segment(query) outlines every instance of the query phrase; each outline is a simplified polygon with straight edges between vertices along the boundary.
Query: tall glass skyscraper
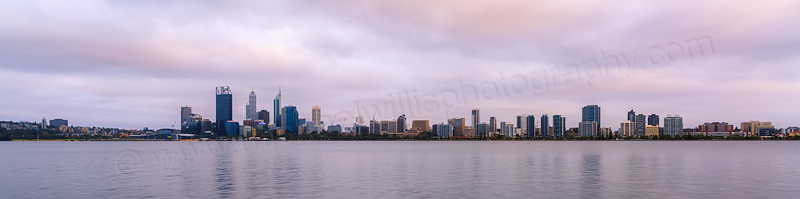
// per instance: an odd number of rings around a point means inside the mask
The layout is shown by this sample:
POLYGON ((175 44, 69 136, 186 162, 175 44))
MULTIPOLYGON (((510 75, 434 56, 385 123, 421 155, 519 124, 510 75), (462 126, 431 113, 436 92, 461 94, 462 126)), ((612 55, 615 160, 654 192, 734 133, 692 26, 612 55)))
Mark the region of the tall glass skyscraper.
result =
POLYGON ((540 131, 542 137, 546 137, 550 136, 549 129, 550 128, 549 123, 548 115, 547 114, 543 114, 541 117, 540 128, 541 133, 540 131))
POLYGON ((232 101, 233 103, 232 95, 229 86, 220 86, 216 88, 216 115, 217 131, 217 135, 226 135, 226 127, 225 125, 227 121, 233 120, 232 115, 233 117, 232 101))
POLYGON ((258 116, 256 104, 257 103, 256 96, 254 90, 251 90, 251 92, 249 95, 248 104, 246 104, 246 119, 249 120, 257 120, 258 118, 258 116))
POLYGON ((299 116, 297 108, 294 106, 286 106, 281 110, 285 111, 285 112, 281 114, 284 114, 285 119, 283 128, 286 130, 286 133, 293 134, 298 134, 298 127, 300 124, 299 116))
POLYGON ((472 126, 475 128, 480 121, 480 110, 476 108, 472 110, 472 126))
POLYGON ((527 132, 526 131, 526 136, 529 137, 536 137, 535 131, 536 131, 535 125, 536 121, 535 122, 536 117, 533 115, 528 115, 526 118, 526 125, 527 127, 525 128, 527 132))
POLYGON ((282 127, 282 123, 281 118, 282 120, 281 113, 282 115, 281 108, 281 90, 279 87, 279 92, 276 96, 273 101, 274 105, 273 114, 274 112, 274 122, 277 128, 278 127, 282 127))
POLYGON ((553 118, 553 136, 558 137, 563 137, 565 133, 566 129, 566 125, 565 118, 560 115, 554 115, 553 118))
POLYGON ((597 127, 598 129, 594 132, 599 132, 599 129, 601 125, 601 108, 597 105, 587 105, 582 108, 582 122, 597 122, 597 127))

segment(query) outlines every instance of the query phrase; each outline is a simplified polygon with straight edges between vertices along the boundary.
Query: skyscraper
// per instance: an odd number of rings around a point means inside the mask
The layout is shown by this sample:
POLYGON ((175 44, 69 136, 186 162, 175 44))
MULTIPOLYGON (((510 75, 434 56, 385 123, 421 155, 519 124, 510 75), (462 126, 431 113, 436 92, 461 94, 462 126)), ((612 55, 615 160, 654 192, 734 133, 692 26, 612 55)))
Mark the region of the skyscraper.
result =
POLYGON ((364 117, 362 115, 358 115, 356 118, 356 124, 360 125, 364 125, 364 117))
MULTIPOLYGON (((232 94, 228 86, 220 86, 216 88, 216 119, 218 135, 226 135, 226 127, 226 123, 233 120, 233 103, 232 94)), ((232 133, 227 133, 228 134, 232 133)))
POLYGON ((583 107, 582 112, 582 121, 592 121, 597 122, 598 129, 594 132, 599 132, 599 127, 602 125, 601 120, 601 108, 597 105, 588 105, 583 107))
POLYGON ((463 136, 463 131, 465 124, 465 119, 463 118, 453 118, 448 120, 448 125, 449 123, 452 127, 452 134, 451 136, 459 137, 463 136))
POLYGON ((648 120, 647 125, 655 126, 659 126, 659 116, 655 114, 648 115, 647 122, 648 120))
POLYGON ((322 125, 321 120, 321 109, 319 106, 315 106, 313 107, 312 108, 312 121, 314 124, 315 125, 322 125))
POLYGON ((270 123, 270 119, 269 112, 266 110, 262 110, 258 112, 258 120, 263 120, 265 124, 269 124, 270 123))
POLYGON ((528 115, 525 120, 526 120, 526 132, 525 132, 527 137, 536 137, 536 130, 535 126, 536 122, 536 117, 533 115, 528 115))
POLYGON ((566 124, 565 117, 563 117, 560 115, 554 115, 553 118, 553 136, 556 137, 563 137, 565 134, 566 128, 566 124))
POLYGON ((632 108, 631 111, 628 112, 628 117, 627 115, 628 121, 635 122, 635 117, 636 115, 634 110, 632 108))
POLYGON ((283 124, 282 123, 282 128, 286 129, 286 133, 298 135, 298 127, 300 124, 301 126, 298 112, 297 107, 289 105, 291 106, 286 106, 281 109, 282 113, 281 112, 281 117, 283 117, 281 120, 283 124))
POLYGON ((491 134, 497 131, 497 122, 495 117, 490 117, 490 120, 488 126, 488 132, 491 137, 491 134))
POLYGON ((579 123, 579 135, 583 137, 596 137, 598 132, 599 132, 598 122, 594 121, 583 121, 579 123))
POLYGON ((254 120, 258 119, 258 116, 256 104, 257 103, 256 96, 256 95, 253 89, 249 95, 248 105, 247 103, 246 106, 246 119, 249 120, 254 120))
POLYGON ((191 107, 187 106, 183 106, 185 107, 181 107, 181 124, 186 123, 188 118, 190 118, 192 113, 191 107))
POLYGON ((397 125, 396 123, 397 132, 406 132, 407 127, 406 118, 405 114, 401 114, 397 119, 397 125))
POLYGON ((479 122, 480 124, 480 110, 476 108, 472 110, 472 126, 475 127, 479 122))
POLYGON ((642 114, 637 114, 634 121, 635 129, 635 136, 643 136, 645 135, 646 121, 646 116, 642 114))
POLYGON ((541 117, 540 126, 540 132, 543 137, 546 137, 550 136, 549 131, 550 128, 548 115, 547 114, 543 114, 541 117))
MULTIPOLYGON (((622 122, 621 122, 619 130, 617 136, 620 137, 636 136, 636 131, 635 124, 633 121, 627 120, 622 122)), ((634 120, 635 122, 635 117, 634 120)))
POLYGON ((281 90, 279 87, 279 92, 276 96, 273 101, 274 107, 273 112, 274 110, 274 122, 277 128, 278 127, 282 127, 282 123, 283 124, 281 120, 283 119, 281 114, 283 114, 281 104, 281 90))
POLYGON ((668 116, 664 118, 664 130, 663 134, 673 136, 671 137, 679 136, 683 135, 683 125, 682 118, 681 116, 676 114, 677 115, 668 115, 668 116))
POLYGON ((41 125, 41 129, 46 129, 47 127, 47 121, 44 116, 42 119, 41 125))

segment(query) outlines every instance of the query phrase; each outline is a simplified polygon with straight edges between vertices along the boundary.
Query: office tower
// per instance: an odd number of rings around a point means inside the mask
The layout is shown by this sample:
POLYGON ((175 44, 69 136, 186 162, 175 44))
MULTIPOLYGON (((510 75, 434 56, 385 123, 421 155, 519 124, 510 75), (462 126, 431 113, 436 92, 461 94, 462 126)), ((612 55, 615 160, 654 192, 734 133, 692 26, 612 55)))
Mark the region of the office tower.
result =
POLYGON ((480 123, 480 110, 476 108, 472 110, 472 126, 475 127, 476 125, 476 124, 480 123))
POLYGON ((454 136, 454 126, 450 124, 440 123, 438 124, 434 124, 433 128, 436 130, 437 136, 441 137, 442 138, 446 138, 454 136))
POLYGON ((488 127, 487 123, 477 123, 475 127, 476 137, 487 137, 488 135, 488 127))
POLYGON ((527 127, 526 124, 527 121, 526 120, 527 115, 523 114, 520 114, 516 116, 516 124, 515 128, 523 129, 527 127))
POLYGON ((665 135, 669 135, 674 137, 683 135, 683 125, 682 118, 681 116, 676 114, 677 115, 668 115, 668 116, 664 118, 664 133, 665 135))
POLYGON ((407 128, 406 118, 405 114, 401 115, 400 115, 397 120, 397 132, 406 132, 407 128))
POLYGON ((46 121, 45 117, 43 117, 41 123, 41 129, 46 129, 47 127, 47 119, 46 121))
POLYGON ((596 137, 598 132, 599 132, 598 122, 594 121, 583 121, 579 123, 579 135, 583 137, 596 137))
POLYGON ((525 133, 527 137, 531 137, 532 138, 537 136, 536 133, 536 126, 535 128, 536 120, 535 122, 536 118, 534 115, 527 115, 525 119, 526 121, 525 120, 526 128, 525 126, 526 131, 525 133))
POLYGON ((314 125, 322 125, 321 120, 321 108, 317 106, 313 106, 315 107, 312 107, 312 121, 314 125))
POLYGON ((497 122, 495 117, 490 117, 490 120, 488 126, 488 132, 489 132, 491 136, 491 134, 497 132, 497 122))
POLYGON ((637 114, 634 121, 635 125, 635 136, 644 136, 645 134, 646 120, 646 116, 642 114, 637 114))
POLYGON ((429 132, 430 130, 429 120, 413 120, 412 123, 412 129, 416 130, 419 132, 429 132))
POLYGON ((251 90, 251 92, 249 95, 248 105, 247 103, 246 106, 246 119, 249 120, 257 120, 258 118, 258 116, 256 104, 257 103, 256 96, 254 90, 251 90))
POLYGON ((399 132, 398 125, 398 124, 397 120, 390 120, 387 125, 388 129, 387 132, 392 133, 394 133, 399 132))
POLYGON ((372 120, 370 122, 370 134, 374 134, 376 135, 380 134, 381 130, 381 127, 380 122, 379 122, 372 120))
POLYGON ((358 115, 356 118, 356 124, 360 125, 364 125, 364 117, 362 115, 358 115))
POLYGON ((647 125, 655 126, 659 126, 659 116, 655 114, 648 115, 647 122, 648 120, 647 125))
POLYGON ((225 135, 230 136, 235 136, 239 135, 240 128, 239 125, 240 124, 236 121, 230 120, 224 122, 224 132, 226 132, 225 135))
POLYGON ((452 118, 448 120, 448 124, 450 124, 451 125, 453 129, 453 134, 451 135, 455 137, 459 137, 463 136, 463 131, 465 124, 465 118, 452 118))
POLYGON ((191 107, 187 106, 183 106, 185 107, 181 107, 181 118, 180 116, 181 123, 186 123, 188 118, 191 116, 192 112, 191 107))
POLYGON ((298 111, 296 107, 289 105, 291 106, 286 106, 281 109, 281 116, 282 128, 286 130, 284 131, 289 134, 293 134, 297 135, 299 133, 298 128, 299 125, 301 125, 301 121, 299 117, 298 111))
POLYGON ((258 112, 258 120, 263 120, 265 124, 267 124, 268 125, 270 121, 269 118, 270 120, 269 112, 266 110, 262 110, 258 112))
MULTIPOLYGON (((635 123, 631 121, 627 120, 622 122, 621 121, 620 127, 618 131, 618 137, 622 137, 635 136, 636 134, 636 132, 635 123)), ((681 129, 680 129, 681 131, 683 130, 681 129)))
POLYGON ((599 106, 595 105, 587 105, 582 108, 582 121, 592 121, 597 122, 597 127, 598 129, 594 132, 599 132, 599 129, 602 124, 601 121, 601 109, 599 106))
POLYGON ((225 135, 227 130, 226 123, 233 120, 233 104, 232 93, 228 86, 221 86, 216 88, 216 118, 217 125, 218 135, 225 135))
POLYGON ((628 121, 635 122, 635 117, 636 115, 634 110, 632 108, 631 111, 628 112, 628 117, 627 115, 628 121))
POLYGON ((514 132, 515 127, 513 123, 511 123, 501 122, 501 134, 507 137, 512 137, 514 132))
POLYGON ((283 114, 281 105, 281 91, 279 87, 279 92, 276 96, 273 101, 274 107, 273 106, 274 116, 274 122, 276 126, 280 129, 282 126, 283 122, 281 121, 283 118, 281 114, 283 114))
POLYGON ((543 114, 541 117, 540 124, 540 134, 544 137, 550 136, 550 130, 549 119, 547 114, 543 114))
POLYGON ((566 129, 566 124, 565 117, 564 117, 560 115, 555 115, 551 118, 553 118, 553 136, 556 137, 562 137, 565 135, 566 129))

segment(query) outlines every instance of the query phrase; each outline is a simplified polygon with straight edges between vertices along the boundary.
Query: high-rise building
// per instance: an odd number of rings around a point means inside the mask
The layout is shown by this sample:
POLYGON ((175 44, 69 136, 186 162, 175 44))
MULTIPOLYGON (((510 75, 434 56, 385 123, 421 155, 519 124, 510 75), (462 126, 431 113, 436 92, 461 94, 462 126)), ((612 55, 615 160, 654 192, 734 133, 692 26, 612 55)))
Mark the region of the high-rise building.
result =
POLYGON ((276 96, 273 101, 274 107, 273 106, 274 118, 274 122, 277 127, 280 128, 281 128, 283 123, 281 120, 284 118, 280 115, 284 113, 280 110, 282 109, 281 104, 281 91, 279 87, 279 92, 276 96))
POLYGON ((526 127, 525 126, 526 131, 526 133, 525 131, 527 137, 536 137, 536 126, 535 128, 536 121, 536 117, 533 115, 527 115, 525 119, 526 127))
POLYGON ((374 134, 377 135, 381 134, 381 126, 380 122, 372 120, 370 122, 370 134, 374 134))
POLYGON ((659 126, 659 116, 655 114, 648 115, 647 122, 648 120, 647 125, 655 126, 659 126))
POLYGON ((475 127, 476 125, 476 124, 480 123, 480 110, 476 108, 472 110, 472 126, 475 127))
POLYGON ((291 106, 286 106, 281 109, 282 113, 281 112, 282 122, 282 128, 286 130, 284 131, 289 134, 293 134, 297 135, 298 133, 298 126, 302 125, 299 117, 298 111, 296 107, 289 105, 291 106))
POLYGON ((412 129, 416 130, 419 132, 429 132, 430 130, 429 120, 413 120, 412 123, 412 129))
POLYGON ((456 137, 460 137, 463 136, 463 131, 465 124, 465 118, 452 118, 448 120, 448 125, 449 123, 452 127, 453 131, 452 136, 456 137))
POLYGON ((549 119, 547 114, 543 114, 541 117, 540 124, 540 134, 544 137, 546 137, 551 136, 549 131, 550 131, 549 119))
POLYGON ((314 125, 322 125, 321 120, 321 109, 319 106, 316 106, 312 107, 312 121, 314 125))
POLYGON ((495 117, 490 117, 490 120, 488 126, 488 132, 490 135, 496 132, 497 132, 497 122, 495 117))
POLYGON ((225 130, 224 131, 226 132, 225 135, 230 136, 235 136, 239 135, 240 127, 239 123, 236 121, 231 120, 229 121, 224 122, 224 126, 225 130))
POLYGON ((566 122, 565 117, 564 117, 560 115, 555 115, 551 118, 553 118, 553 136, 556 137, 562 137, 565 135, 566 131, 566 122))
POLYGON ((636 136, 636 132, 635 123, 629 120, 627 120, 622 122, 621 121, 620 127, 618 131, 618 135, 616 136, 621 137, 636 136))
POLYGON ((646 121, 646 116, 642 114, 637 114, 633 122, 635 123, 635 136, 643 136, 645 135, 646 121))
POLYGON ((218 135, 226 135, 226 134, 230 135, 232 133, 226 133, 227 128, 226 127, 226 123, 233 120, 233 102, 232 93, 228 86, 220 86, 216 88, 216 118, 217 125, 218 135))
POLYGON ((44 129, 48 128, 47 127, 47 119, 46 121, 45 117, 43 117, 41 123, 41 127, 39 128, 44 129))
POLYGON ((520 114, 516 116, 516 123, 515 128, 522 129, 526 128, 527 127, 526 124, 527 121, 526 120, 527 115, 523 114, 520 114))
POLYGON ((388 129, 387 132, 391 133, 395 133, 398 132, 398 124, 397 120, 390 120, 387 125, 388 129))
POLYGON ((437 136, 441 137, 442 138, 446 138, 454 136, 454 129, 453 125, 444 123, 440 123, 438 124, 434 124, 433 128, 436 130, 437 136))
POLYGON ((406 118, 405 114, 403 114, 399 116, 397 120, 397 132, 406 132, 407 128, 406 118))
POLYGON ((664 135, 669 135, 673 137, 679 136, 683 135, 683 125, 682 118, 681 116, 676 114, 677 115, 668 115, 668 116, 664 118, 664 135))
POLYGON ((262 110, 258 112, 258 120, 263 120, 266 126, 267 125, 268 125, 270 121, 269 118, 270 120, 269 112, 266 110, 262 110))
POLYGON ((191 107, 187 106, 183 106, 185 107, 181 107, 181 122, 182 124, 187 122, 187 119, 191 116, 192 112, 192 111, 191 107))
POLYGON ((514 133, 515 127, 513 123, 511 123, 501 122, 501 134, 507 137, 512 137, 514 133))
POLYGON ((475 127, 476 137, 487 137, 488 135, 488 127, 487 123, 477 123, 475 127))
POLYGON ((628 121, 635 122, 635 117, 636 115, 634 110, 632 108, 628 113, 627 117, 628 121))
POLYGON ((586 122, 587 121, 592 121, 597 122, 597 127, 598 129, 594 132, 599 132, 599 129, 602 124, 601 119, 601 109, 602 108, 597 105, 587 105, 582 108, 582 121, 586 122))
POLYGON ((599 131, 598 122, 594 121, 583 121, 579 123, 579 136, 586 137, 596 137, 599 131))
POLYGON ((249 95, 248 103, 246 106, 246 119, 249 120, 257 120, 258 118, 258 116, 256 104, 257 103, 256 96, 254 90, 251 90, 251 92, 249 95))

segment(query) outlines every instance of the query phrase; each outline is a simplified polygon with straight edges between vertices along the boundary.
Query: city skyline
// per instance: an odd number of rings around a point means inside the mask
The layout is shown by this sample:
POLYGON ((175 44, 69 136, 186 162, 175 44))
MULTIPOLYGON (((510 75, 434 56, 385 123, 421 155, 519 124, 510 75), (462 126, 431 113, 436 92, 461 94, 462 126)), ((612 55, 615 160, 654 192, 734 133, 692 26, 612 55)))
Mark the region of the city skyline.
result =
POLYGON ((764 2, 746 5, 685 1, 672 4, 634 2, 628 7, 610 7, 602 3, 492 2, 467 1, 395 2, 364 2, 348 8, 329 2, 274 1, 250 5, 228 4, 222 9, 210 2, 168 2, 164 5, 151 2, 86 2, 76 5, 65 2, 39 2, 17 1, 1 7, 0 29, 6 30, 0 36, 0 92, 9 94, 1 96, 0 121, 38 121, 42 118, 66 118, 72 125, 129 128, 164 128, 181 119, 176 107, 187 106, 202 117, 217 120, 211 87, 227 85, 232 93, 232 120, 243 121, 250 91, 260 94, 257 110, 268 110, 277 121, 270 97, 286 89, 280 104, 297 106, 299 117, 311 119, 311 107, 322 107, 321 121, 332 124, 334 114, 350 123, 361 112, 365 119, 390 120, 404 114, 410 119, 444 123, 450 118, 470 118, 471 110, 477 108, 484 119, 495 116, 497 121, 513 122, 517 114, 564 116, 567 128, 576 127, 581 120, 580 107, 591 104, 603 106, 601 127, 617 128, 631 108, 644 115, 682 115, 684 126, 696 126, 706 122, 725 121, 735 125, 747 121, 771 121, 777 127, 798 126, 794 113, 800 111, 800 84, 796 80, 799 48, 788 44, 800 42, 800 29, 786 24, 800 20, 797 2, 764 2), (161 6, 186 8, 186 13, 171 12, 161 6), (565 10, 578 11, 575 17, 562 15, 565 10), (377 106, 382 112, 376 115, 368 114, 377 106), (408 104, 420 100, 422 105, 408 104))

